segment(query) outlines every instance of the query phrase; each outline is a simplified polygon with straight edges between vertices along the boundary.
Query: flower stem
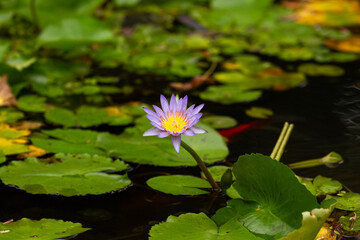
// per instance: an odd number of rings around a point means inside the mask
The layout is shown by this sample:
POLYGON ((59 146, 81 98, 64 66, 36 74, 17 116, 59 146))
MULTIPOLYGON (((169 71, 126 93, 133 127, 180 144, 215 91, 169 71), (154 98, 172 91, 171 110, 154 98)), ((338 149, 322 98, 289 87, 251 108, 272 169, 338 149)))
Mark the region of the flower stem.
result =
POLYGON ((216 182, 209 171, 208 170, 204 163, 196 152, 188 145, 185 142, 181 141, 181 146, 187 151, 191 154, 196 161, 198 165, 205 175, 207 179, 211 185, 214 190, 221 190, 221 189, 216 182))
POLYGON ((294 126, 293 124, 289 124, 288 122, 285 122, 281 133, 271 154, 270 157, 278 161, 280 161, 280 159, 284 151, 286 145, 288 141, 294 126))

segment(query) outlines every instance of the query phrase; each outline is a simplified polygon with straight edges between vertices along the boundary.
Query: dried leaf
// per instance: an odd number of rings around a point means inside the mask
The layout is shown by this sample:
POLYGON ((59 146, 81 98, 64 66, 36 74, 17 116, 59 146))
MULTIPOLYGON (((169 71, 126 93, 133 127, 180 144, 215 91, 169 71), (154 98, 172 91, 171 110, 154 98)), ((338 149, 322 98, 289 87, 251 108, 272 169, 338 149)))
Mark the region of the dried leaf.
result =
POLYGON ((8 83, 8 79, 7 75, 4 75, 0 77, 0 106, 13 106, 17 105, 17 101, 11 91, 11 88, 8 83))
POLYGON ((329 40, 325 41, 325 44, 329 47, 338 51, 348 52, 355 53, 360 53, 360 35, 356 35, 344 40, 329 40))
POLYGON ((190 82, 184 83, 176 82, 170 83, 170 86, 175 89, 177 90, 184 91, 188 91, 198 87, 205 83, 208 83, 213 84, 214 82, 213 78, 208 76, 202 75, 200 76, 195 76, 190 82))

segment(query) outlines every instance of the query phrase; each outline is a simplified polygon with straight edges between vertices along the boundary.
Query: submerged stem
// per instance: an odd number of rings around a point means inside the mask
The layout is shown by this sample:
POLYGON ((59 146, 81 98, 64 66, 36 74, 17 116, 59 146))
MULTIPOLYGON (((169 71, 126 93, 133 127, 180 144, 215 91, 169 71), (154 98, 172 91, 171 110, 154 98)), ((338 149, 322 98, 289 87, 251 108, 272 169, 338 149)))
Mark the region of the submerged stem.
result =
POLYGON ((280 161, 280 159, 284 151, 286 145, 288 141, 294 126, 293 124, 289 124, 288 122, 285 122, 284 126, 274 148, 270 156, 272 158, 278 161, 280 161))
POLYGON ((216 182, 209 171, 208 170, 206 166, 197 153, 188 145, 185 142, 181 141, 181 146, 187 151, 191 154, 196 161, 198 165, 205 175, 207 179, 211 185, 214 190, 221 190, 221 189, 216 182))

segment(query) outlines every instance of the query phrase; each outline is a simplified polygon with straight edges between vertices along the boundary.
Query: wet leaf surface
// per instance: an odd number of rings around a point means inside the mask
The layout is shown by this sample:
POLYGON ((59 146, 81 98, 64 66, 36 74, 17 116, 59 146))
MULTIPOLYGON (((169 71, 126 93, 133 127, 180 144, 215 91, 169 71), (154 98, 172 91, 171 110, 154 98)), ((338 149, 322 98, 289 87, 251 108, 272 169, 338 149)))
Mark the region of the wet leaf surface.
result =
POLYGON ((126 174, 122 175, 105 173, 104 171, 113 171, 118 172, 127 169, 128 165, 119 160, 114 160, 102 156, 85 154, 74 155, 68 154, 56 154, 54 163, 45 163, 35 158, 28 158, 23 161, 13 161, 8 166, 0 167, 0 178, 5 184, 9 184, 17 186, 29 193, 36 194, 58 194, 66 196, 71 196, 89 194, 100 194, 125 188, 131 183, 126 174))
POLYGON ((2 234, 0 234, 0 240, 10 240, 14 239, 23 240, 33 239, 50 240, 67 237, 81 233, 90 230, 89 228, 85 228, 79 223, 74 223, 67 221, 51 219, 32 220, 27 218, 23 218, 17 221, 0 225, 0 231, 2 231, 2 234))

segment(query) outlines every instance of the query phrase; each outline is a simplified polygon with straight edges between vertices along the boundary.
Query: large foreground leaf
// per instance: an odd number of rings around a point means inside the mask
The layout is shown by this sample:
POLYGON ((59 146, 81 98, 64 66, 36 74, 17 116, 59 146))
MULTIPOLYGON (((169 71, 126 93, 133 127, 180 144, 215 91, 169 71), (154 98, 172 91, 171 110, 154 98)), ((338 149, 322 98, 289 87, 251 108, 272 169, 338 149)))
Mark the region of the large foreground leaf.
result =
POLYGON ((82 154, 78 155, 62 154, 55 154, 55 163, 44 163, 36 158, 28 158, 23 161, 13 161, 7 166, 0 168, 0 178, 6 184, 15 185, 28 192, 34 194, 51 194, 55 193, 67 196, 90 194, 102 194, 107 192, 121 189, 127 187, 131 182, 126 175, 110 174, 105 173, 102 171, 120 171, 125 170, 128 166, 124 163, 118 160, 114 161, 112 159, 96 155, 82 154))
POLYGON ((153 226, 150 231, 150 240, 166 240, 170 239, 175 240, 217 240, 221 239, 232 240, 259 240, 262 238, 259 238, 250 233, 240 222, 236 221, 231 221, 219 227, 216 224, 216 223, 209 218, 203 213, 198 214, 188 213, 189 214, 184 214, 177 217, 173 216, 169 216, 166 222, 153 226))
POLYGON ((240 156, 236 164, 234 164, 233 170, 236 180, 233 186, 243 198, 244 200, 256 202, 260 206, 255 210, 242 215, 240 219, 249 230, 258 234, 276 238, 285 236, 292 231, 300 227, 302 219, 302 213, 319 207, 315 197, 299 182, 292 171, 285 165, 274 160, 269 157, 259 154, 253 154, 240 156))
POLYGON ((52 240, 70 236, 84 232, 90 229, 88 228, 83 228, 81 224, 79 223, 66 222, 61 220, 50 219, 32 220, 27 218, 23 218, 17 221, 5 224, 0 224, 0 229, 1 233, 0 236, 0 240, 27 240, 31 239, 46 240, 52 240))

